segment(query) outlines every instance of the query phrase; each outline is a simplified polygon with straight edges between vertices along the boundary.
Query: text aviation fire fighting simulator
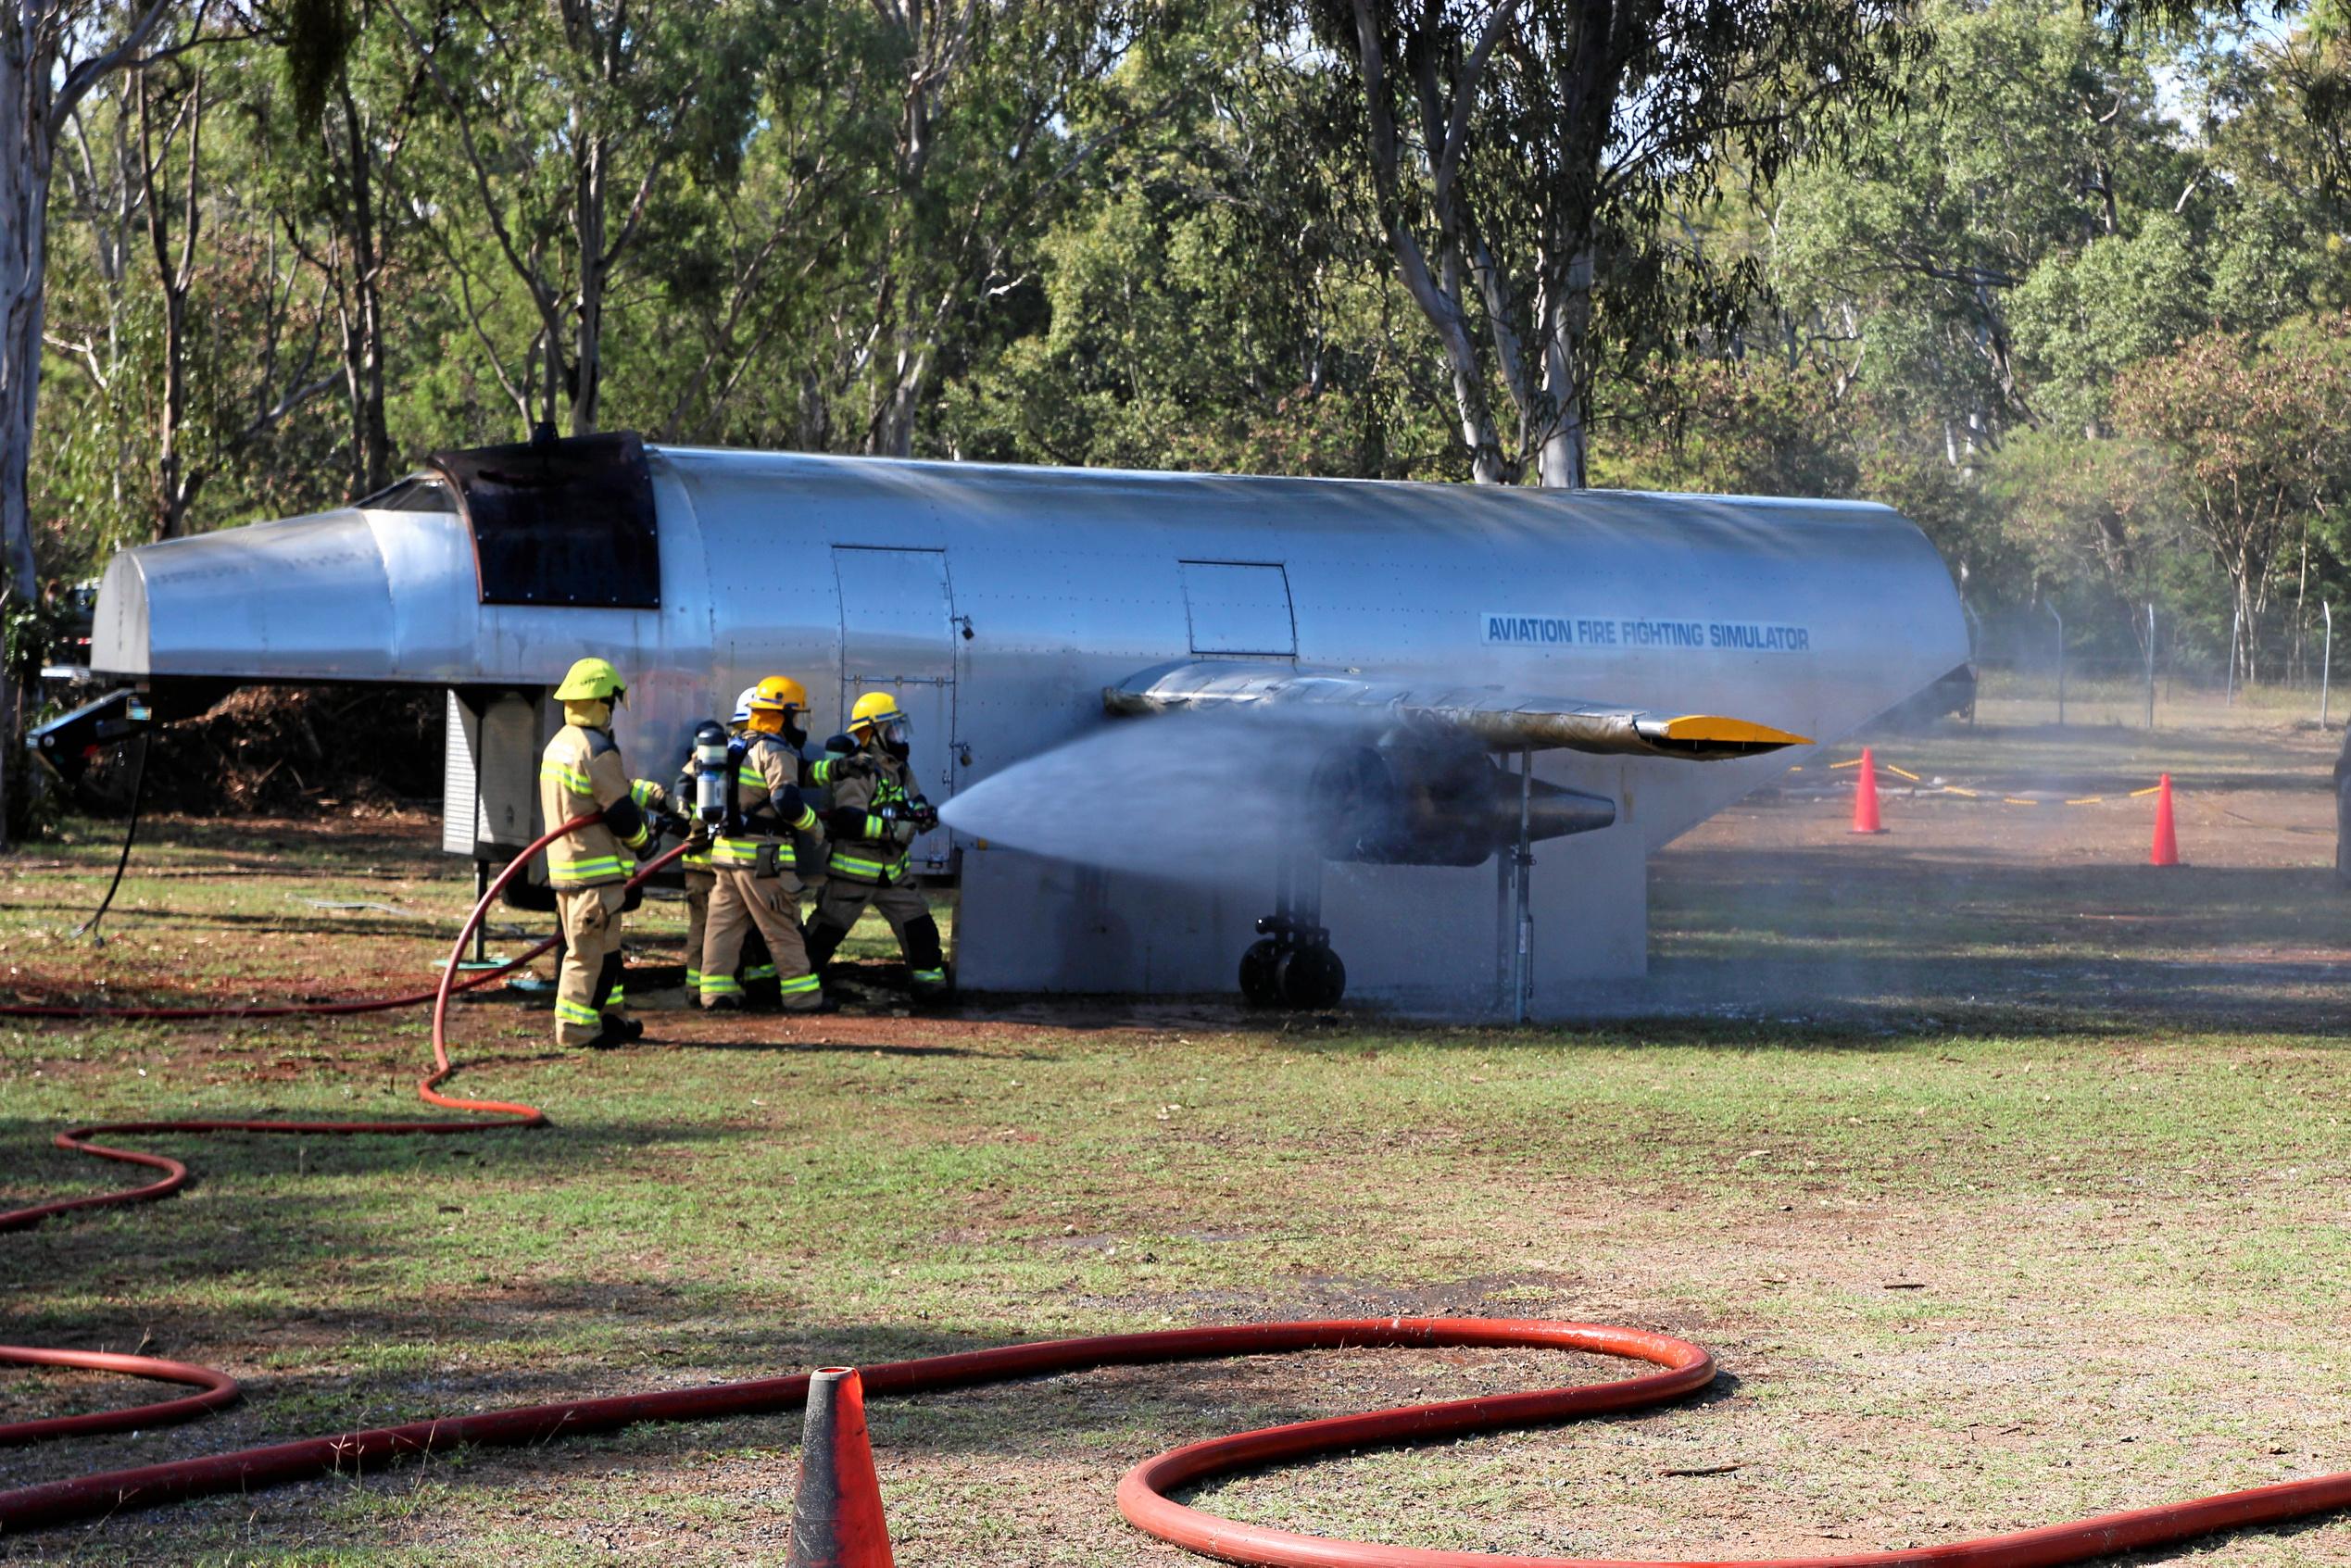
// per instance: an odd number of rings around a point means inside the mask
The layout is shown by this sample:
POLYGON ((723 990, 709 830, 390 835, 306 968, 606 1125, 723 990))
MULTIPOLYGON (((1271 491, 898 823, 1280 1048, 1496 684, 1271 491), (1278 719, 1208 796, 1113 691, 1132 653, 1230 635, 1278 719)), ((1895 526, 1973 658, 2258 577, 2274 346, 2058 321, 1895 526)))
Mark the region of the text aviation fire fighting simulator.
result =
MULTIPOLYGON (((666 447, 610 434, 441 454, 425 471, 353 507, 122 551, 103 579, 92 664, 144 684, 168 717, 240 683, 405 683, 448 691, 446 848, 493 863, 544 825, 534 764, 562 720, 552 691, 583 654, 628 672, 610 735, 630 759, 670 768, 738 689, 781 671, 806 683, 810 716, 842 727, 861 696, 886 696, 907 737, 892 786, 942 812, 892 822, 878 782, 849 842, 899 885, 956 885, 955 954, 932 962, 911 906, 886 908, 916 970, 949 970, 963 991, 1202 993, 1244 982, 1261 998, 1318 1004, 1347 994, 1435 1017, 1572 1014, 1581 979, 1637 977, 1646 965, 1646 857, 1805 754, 1898 706, 1964 664, 1968 644, 1951 573, 1918 530, 1887 508, 1861 503, 1051 469, 666 447), (1071 755, 1153 782, 1148 802, 1098 787, 1069 795, 1071 755), (1057 830, 1078 821, 1114 824, 1116 855, 1072 854, 1057 830), (1179 744, 1128 741, 1165 724, 1179 744)), ((808 931, 817 947, 849 912, 848 886, 808 931)))

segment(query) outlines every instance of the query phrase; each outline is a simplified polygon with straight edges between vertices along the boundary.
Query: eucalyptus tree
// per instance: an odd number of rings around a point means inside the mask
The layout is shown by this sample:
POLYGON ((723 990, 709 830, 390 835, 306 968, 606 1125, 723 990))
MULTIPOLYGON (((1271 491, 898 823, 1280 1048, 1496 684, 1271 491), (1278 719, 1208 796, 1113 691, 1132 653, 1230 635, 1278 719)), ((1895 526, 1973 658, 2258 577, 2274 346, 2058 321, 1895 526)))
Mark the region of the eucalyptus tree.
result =
POLYGON ((1300 64, 1328 89, 1323 109, 1305 125, 1333 158, 1362 168, 1396 274, 1428 321, 1442 353, 1454 419, 1478 480, 1575 486, 1585 483, 1587 430, 1596 380, 1611 362, 1735 324, 1756 282, 1750 263, 1712 253, 1676 218, 1715 196, 1726 159, 1764 190, 1815 146, 1833 110, 1882 108, 1903 95, 1923 41, 1897 0, 1263 0, 1269 41, 1307 34, 1317 46, 1300 64))
POLYGON ((1435 362, 1425 322, 1387 272, 1380 238, 1301 148, 1291 128, 1305 110, 1299 75, 1265 59, 1243 0, 1212 0, 1142 31, 1092 112, 1128 128, 1115 134, 1088 117, 1072 121, 1071 134, 1110 143, 1087 193, 1032 247, 1031 277, 1008 297, 1005 328, 948 388, 941 430, 957 456, 1077 465, 1454 479, 1464 472, 1448 429, 1433 418, 1420 367, 1435 362))
POLYGON ((431 10, 413 0, 381 0, 383 13, 403 33, 433 94, 437 166, 419 169, 408 194, 411 213, 433 247, 478 354, 522 420, 585 433, 599 428, 604 399, 608 317, 650 235, 670 220, 679 189, 691 180, 721 184, 730 179, 754 124, 759 73, 773 6, 750 0, 634 6, 623 0, 448 0, 431 10))
POLYGON ((2196 336, 2172 354, 2148 359, 2123 375, 2115 394, 2116 420, 2125 433, 2161 445, 2171 458, 2170 475, 2188 520, 2232 584, 2240 656, 2250 679, 2258 647, 2257 624, 2269 609, 2281 560, 2313 543, 2343 551, 2351 516, 2351 457, 2342 434, 2351 424, 2351 313, 2332 313, 2291 320, 2267 333, 2212 332, 2196 336))
POLYGON ((2118 44, 2110 28, 2075 0, 1936 0, 1921 15, 1935 39, 1916 110, 1853 122, 1840 152, 1788 182, 1772 208, 1772 283, 1816 351, 1865 372, 1880 389, 1901 388, 1942 422, 1949 459, 1962 465, 1998 445, 2005 430, 2055 414, 2079 428, 2102 414, 2100 388, 2124 359, 2167 348, 2194 328, 2203 295, 2194 245, 2209 217, 2196 158, 2162 111, 2150 47, 2118 44))
MULTIPOLYGON (((389 484, 398 455, 387 410, 394 342, 413 301, 401 290, 401 270, 417 260, 416 225, 405 173, 428 122, 430 97, 426 69, 379 0, 351 0, 333 8, 325 37, 333 49, 309 70, 291 70, 283 83, 251 73, 240 107, 255 139, 248 178, 265 187, 271 226, 321 282, 333 325, 344 420, 342 489, 347 498, 370 494, 389 484)), ((272 36, 286 46, 289 62, 299 57, 304 36, 290 13, 270 18, 272 36)))
POLYGON ((944 356, 954 360, 975 324, 1023 281, 1032 243, 1087 190, 1087 178, 1133 121, 1102 107, 1106 82, 1154 11, 1123 0, 874 0, 876 40, 869 57, 893 107, 886 155, 874 170, 874 240, 859 269, 862 286, 843 289, 825 320, 811 373, 824 393, 813 410, 824 422, 801 433, 809 443, 899 456, 911 454, 944 356))

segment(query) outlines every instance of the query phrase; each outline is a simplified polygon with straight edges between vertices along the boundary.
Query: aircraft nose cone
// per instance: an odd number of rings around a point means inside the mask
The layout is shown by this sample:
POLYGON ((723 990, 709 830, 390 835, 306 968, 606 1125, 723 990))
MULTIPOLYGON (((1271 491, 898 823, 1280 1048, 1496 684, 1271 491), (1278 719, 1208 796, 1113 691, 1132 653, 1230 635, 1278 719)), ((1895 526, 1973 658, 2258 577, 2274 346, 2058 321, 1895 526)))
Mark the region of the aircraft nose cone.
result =
POLYGON ((341 681, 429 677, 437 666, 456 676, 472 642, 471 623, 459 624, 475 609, 471 551, 461 522, 454 514, 399 514, 397 529, 386 529, 367 512, 345 509, 126 550, 113 558, 102 583, 94 618, 91 661, 95 670, 133 677, 225 676, 246 680, 341 681))

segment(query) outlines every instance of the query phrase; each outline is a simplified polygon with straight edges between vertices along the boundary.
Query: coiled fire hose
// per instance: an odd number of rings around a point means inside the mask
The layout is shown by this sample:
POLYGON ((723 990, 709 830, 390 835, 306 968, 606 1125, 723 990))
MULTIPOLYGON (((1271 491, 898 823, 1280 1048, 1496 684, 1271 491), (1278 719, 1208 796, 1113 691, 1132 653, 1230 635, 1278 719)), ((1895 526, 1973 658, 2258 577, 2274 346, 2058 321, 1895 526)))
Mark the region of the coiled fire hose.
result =
MULTIPOLYGON (((869 1394, 911 1394, 1094 1369, 1349 1348, 1518 1348, 1601 1353, 1655 1364, 1660 1370, 1620 1380, 1335 1416, 1212 1439, 1170 1450, 1136 1466, 1117 1484, 1117 1508, 1137 1529, 1204 1556, 1266 1568, 2045 1568, 2155 1548, 2220 1531, 2351 1509, 2351 1471, 1935 1547, 1744 1562, 1638 1562, 1425 1549, 1326 1538, 1226 1520, 1176 1501, 1171 1492, 1209 1480, 1315 1456, 1642 1409, 1691 1394, 1714 1381, 1714 1357, 1698 1344, 1639 1329, 1540 1320, 1389 1318, 1228 1325, 1037 1342, 866 1366, 861 1373, 869 1394)), ((0 1493, 0 1535, 170 1502, 333 1474, 358 1475, 371 1464, 466 1446, 522 1446, 654 1421, 687 1421, 790 1411, 806 1403, 808 1377, 800 1374, 692 1388, 509 1408, 77 1477, 0 1493)), ((475 905, 433 997, 434 1070, 418 1084, 421 1097, 445 1108, 495 1114, 499 1120, 442 1123, 154 1122, 78 1129, 57 1141, 80 1151, 176 1171, 176 1178, 139 1188, 0 1215, 0 1228, 18 1228, 73 1207, 160 1198, 185 1180, 178 1162, 87 1143, 100 1132, 234 1131, 408 1134, 545 1124, 534 1107, 444 1097, 435 1087, 454 1072, 444 1040, 447 997, 495 973, 455 985, 456 959, 505 882, 571 822, 526 849, 475 905)), ((147 1407, 0 1426, 0 1445, 183 1421, 237 1398, 235 1380, 208 1368, 144 1357, 0 1346, 0 1362, 88 1368, 194 1385, 205 1391, 147 1407)), ((382 1010, 421 998, 273 1009, 109 1010, 115 1016, 277 1016, 291 1012, 382 1010)))

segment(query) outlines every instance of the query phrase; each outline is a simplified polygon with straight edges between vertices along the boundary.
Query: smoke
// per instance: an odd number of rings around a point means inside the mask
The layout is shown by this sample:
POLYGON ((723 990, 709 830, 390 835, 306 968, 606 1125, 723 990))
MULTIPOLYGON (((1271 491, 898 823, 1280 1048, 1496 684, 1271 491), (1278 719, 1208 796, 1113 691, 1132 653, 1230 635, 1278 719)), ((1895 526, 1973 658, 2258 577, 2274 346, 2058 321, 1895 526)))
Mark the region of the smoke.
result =
POLYGON ((962 791, 943 809, 942 819, 959 833, 1002 846, 1106 869, 1203 884, 1229 882, 1237 866, 1264 865, 1308 832, 1306 786, 1315 758, 1338 727, 1289 715, 1277 720, 1241 713, 1178 714, 1113 722, 1091 734, 1016 764, 962 791))

